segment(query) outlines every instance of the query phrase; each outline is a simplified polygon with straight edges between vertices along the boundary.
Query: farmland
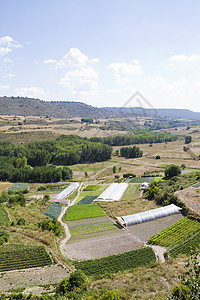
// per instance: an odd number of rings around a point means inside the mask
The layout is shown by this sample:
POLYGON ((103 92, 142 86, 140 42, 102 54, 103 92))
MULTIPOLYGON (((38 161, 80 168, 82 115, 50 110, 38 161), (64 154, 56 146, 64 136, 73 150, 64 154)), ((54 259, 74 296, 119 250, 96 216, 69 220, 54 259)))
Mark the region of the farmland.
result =
POLYGON ((26 183, 15 183, 7 189, 10 191, 24 190, 29 188, 29 185, 26 183))
POLYGON ((87 275, 94 275, 108 273, 115 273, 119 271, 122 271, 134 268, 138 266, 142 266, 146 265, 151 264, 156 261, 155 260, 155 255, 152 249, 147 247, 148 248, 143 248, 121 254, 110 256, 104 258, 93 260, 89 260, 84 262, 80 262, 75 264, 77 269, 81 269, 87 275))
POLYGON ((187 254, 190 252, 190 248, 197 248, 200 240, 199 239, 200 223, 196 221, 188 219, 188 218, 181 219, 181 220, 148 239, 148 243, 155 245, 158 245, 163 246, 168 248, 170 253, 174 256, 178 255, 179 253, 183 253, 187 254))
POLYGON ((94 217, 104 216, 105 214, 98 206, 97 204, 85 204, 81 205, 75 206, 70 207, 65 216, 65 220, 68 221, 72 221, 81 219, 96 218, 94 217))
POLYGON ((54 218, 58 218, 58 217, 60 214, 62 210, 62 206, 58 204, 52 204, 47 210, 44 214, 49 217, 53 219, 54 218))
POLYGON ((0 226, 8 226, 10 223, 10 221, 7 213, 4 207, 0 206, 0 226))
POLYGON ((12 245, 8 246, 2 246, 0 249, 0 272, 3 272, 18 269, 22 269, 38 267, 44 266, 53 264, 52 263, 52 261, 49 255, 46 251, 44 247, 38 246, 33 246, 15 245, 12 245))
POLYGON ((13 183, 5 182, 0 182, 0 193, 4 191, 9 188, 12 184, 13 183))

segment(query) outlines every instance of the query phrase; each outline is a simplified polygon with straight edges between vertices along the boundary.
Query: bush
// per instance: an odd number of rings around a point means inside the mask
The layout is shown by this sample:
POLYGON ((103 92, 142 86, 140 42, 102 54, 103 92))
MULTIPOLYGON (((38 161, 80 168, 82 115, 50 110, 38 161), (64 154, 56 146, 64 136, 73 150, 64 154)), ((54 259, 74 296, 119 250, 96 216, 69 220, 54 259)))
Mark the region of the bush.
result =
POLYGON ((156 155, 155 159, 160 159, 161 158, 160 155, 156 155))
POLYGON ((64 295, 65 294, 68 292, 75 291, 79 293, 87 289, 88 283, 88 281, 86 275, 80 270, 78 270, 70 274, 69 278, 65 278, 61 281, 56 290, 56 293, 64 295))
POLYGON ((169 179, 170 178, 174 177, 175 176, 179 176, 181 173, 181 168, 178 166, 173 164, 171 165, 165 169, 165 177, 169 179))
POLYGON ((136 175, 132 173, 127 173, 123 174, 123 177, 126 178, 132 177, 136 177, 136 175))

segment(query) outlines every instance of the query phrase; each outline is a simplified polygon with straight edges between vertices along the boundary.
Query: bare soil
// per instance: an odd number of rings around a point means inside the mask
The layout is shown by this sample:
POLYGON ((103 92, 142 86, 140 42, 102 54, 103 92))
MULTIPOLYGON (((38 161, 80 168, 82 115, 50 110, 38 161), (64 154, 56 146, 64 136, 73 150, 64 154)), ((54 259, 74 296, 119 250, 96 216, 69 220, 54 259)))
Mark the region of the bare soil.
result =
MULTIPOLYGON (((41 285, 53 284, 58 283, 64 278, 69 276, 69 272, 64 268, 58 265, 51 265, 53 266, 49 266, 41 268, 36 268, 17 271, 13 271, 2 273, 0 273, 0 283, 1 291, 3 292, 14 289, 24 288, 28 288, 30 293, 32 287, 34 290, 34 287, 41 285)), ((40 289, 38 290, 37 288, 37 292, 40 293, 45 290, 40 289)))
POLYGON ((197 192, 198 189, 191 186, 183 190, 177 191, 176 190, 175 194, 180 200, 186 204, 186 205, 194 215, 196 215, 200 217, 200 193, 197 192))
POLYGON ((143 247, 143 243, 140 242, 131 235, 124 231, 119 234, 112 235, 101 237, 97 237, 92 239, 72 242, 66 244, 65 249, 66 256, 72 259, 79 260, 84 260, 98 258, 102 257, 121 253, 129 251, 143 247))

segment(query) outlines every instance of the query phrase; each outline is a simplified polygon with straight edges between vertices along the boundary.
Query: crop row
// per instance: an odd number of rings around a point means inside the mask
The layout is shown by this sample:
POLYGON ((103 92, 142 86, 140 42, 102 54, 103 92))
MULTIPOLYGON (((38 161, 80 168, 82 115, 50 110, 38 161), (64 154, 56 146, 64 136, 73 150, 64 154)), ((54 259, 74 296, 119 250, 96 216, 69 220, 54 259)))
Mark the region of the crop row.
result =
POLYGON ((75 226, 71 226, 69 227, 71 235, 74 236, 80 235, 97 232, 113 229, 115 229, 116 228, 113 222, 108 219, 109 220, 107 220, 103 222, 95 222, 83 224, 80 224, 75 226))
POLYGON ((45 215, 53 219, 56 218, 58 218, 62 210, 62 206, 58 204, 52 204, 47 210, 44 214, 45 215))
POLYGON ((40 267, 53 264, 50 256, 47 252, 44 247, 40 246, 21 246, 23 247, 17 246, 18 247, 13 246, 12 248, 6 246, 2 246, 4 247, 1 247, 0 256, 0 272, 6 271, 10 270, 21 269, 36 267, 40 267))
POLYGON ((115 273, 119 271, 122 271, 134 268, 140 266, 142 266, 151 264, 156 261, 155 255, 151 247, 146 247, 140 249, 127 252, 121 254, 104 257, 100 259, 90 260, 80 262, 76 262, 75 265, 76 268, 81 270, 87 275, 94 275, 108 273, 115 273))
POLYGON ((105 214, 97 204, 82 204, 84 205, 79 205, 71 206, 68 210, 66 216, 65 214, 65 219, 66 221, 70 221, 84 219, 93 218, 103 216, 105 216, 105 214))
POLYGON ((188 239, 200 230, 200 223, 196 221, 188 219, 189 218, 184 218, 167 228, 163 230, 159 233, 155 235, 148 239, 149 244, 156 244, 162 246, 168 247, 172 247, 181 243, 188 239))
POLYGON ((96 196, 86 196, 75 205, 89 204, 92 204, 93 203, 93 199, 94 200, 98 197, 96 196))
POLYGON ((200 241, 200 232, 197 232, 195 235, 182 243, 174 247, 168 251, 169 256, 171 257, 175 257, 179 254, 183 254, 190 255, 191 251, 195 252, 199 251, 200 241))
POLYGON ((7 213, 4 207, 0 206, 0 226, 5 225, 3 226, 8 226, 10 223, 10 221, 7 213))

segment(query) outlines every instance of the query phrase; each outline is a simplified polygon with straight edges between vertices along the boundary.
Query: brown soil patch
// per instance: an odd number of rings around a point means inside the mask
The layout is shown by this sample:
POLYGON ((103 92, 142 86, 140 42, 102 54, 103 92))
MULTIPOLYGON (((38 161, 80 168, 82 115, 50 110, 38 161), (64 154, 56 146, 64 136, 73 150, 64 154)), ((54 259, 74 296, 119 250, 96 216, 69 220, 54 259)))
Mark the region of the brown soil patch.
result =
POLYGON ((197 192, 198 189, 191 186, 183 190, 175 192, 175 194, 180 200, 186 204, 186 205, 194 215, 198 215, 196 216, 200 217, 200 193, 197 192))

